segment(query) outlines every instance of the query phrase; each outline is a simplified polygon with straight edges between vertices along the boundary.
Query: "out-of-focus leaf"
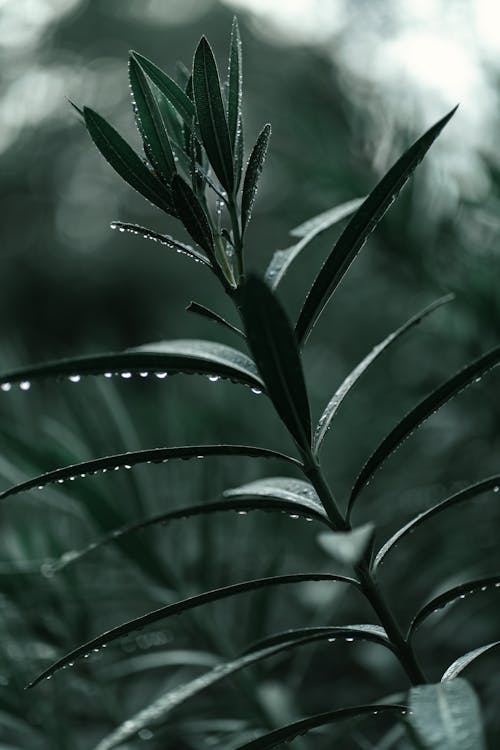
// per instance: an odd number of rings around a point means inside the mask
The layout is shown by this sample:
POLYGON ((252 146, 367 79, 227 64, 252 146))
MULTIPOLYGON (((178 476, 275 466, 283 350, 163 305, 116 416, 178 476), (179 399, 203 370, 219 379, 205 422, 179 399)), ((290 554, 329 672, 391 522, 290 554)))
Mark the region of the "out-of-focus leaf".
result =
POLYGON ((191 124, 195 116, 195 108, 193 103, 178 84, 153 63, 145 57, 134 51, 130 55, 140 66, 145 73, 160 91, 174 107, 185 122, 191 124))
POLYGON ((500 646, 500 641, 496 641, 475 649, 467 653, 456 660, 450 665, 442 676, 441 681, 444 682, 457 678, 469 665, 484 654, 488 653, 500 646))
POLYGON ((132 234, 139 235, 146 239, 148 239, 176 250, 180 254, 186 255, 196 261, 211 266, 210 262, 204 255, 194 248, 173 238, 169 235, 161 234, 150 229, 134 224, 117 221, 113 221, 110 225, 112 229, 116 229, 121 232, 127 232, 132 234))
POLYGON ((246 170, 243 184, 241 204, 242 230, 244 232, 250 220, 257 191, 259 179, 262 171, 267 152, 269 141, 271 134, 271 124, 266 124, 261 131, 254 146, 249 159, 246 170))
POLYGON ((191 301, 185 310, 209 319, 221 325, 232 332, 235 333, 244 338, 244 333, 238 328, 230 323, 224 318, 215 312, 205 306, 193 301, 191 301))
POLYGON ((322 532, 318 537, 318 543, 326 553, 338 561, 351 565, 355 565, 361 560, 373 537, 375 527, 373 523, 368 523, 364 525, 346 532, 322 532))
POLYGON ((178 215, 193 240, 212 258, 214 255, 214 239, 207 216, 201 204, 191 188, 179 175, 175 175, 172 181, 172 188, 174 204, 178 215))

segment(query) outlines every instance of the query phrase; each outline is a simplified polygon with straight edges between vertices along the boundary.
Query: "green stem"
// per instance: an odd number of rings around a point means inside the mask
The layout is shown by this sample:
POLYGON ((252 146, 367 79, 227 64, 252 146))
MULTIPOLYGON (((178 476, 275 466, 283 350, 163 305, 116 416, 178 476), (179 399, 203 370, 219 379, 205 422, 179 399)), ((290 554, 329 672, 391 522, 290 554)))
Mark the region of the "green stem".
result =
POLYGON ((231 221, 233 233, 236 267, 237 282, 240 284, 244 281, 244 271, 243 256, 242 237, 238 217, 236 201, 233 195, 229 200, 228 205, 228 209, 231 221))

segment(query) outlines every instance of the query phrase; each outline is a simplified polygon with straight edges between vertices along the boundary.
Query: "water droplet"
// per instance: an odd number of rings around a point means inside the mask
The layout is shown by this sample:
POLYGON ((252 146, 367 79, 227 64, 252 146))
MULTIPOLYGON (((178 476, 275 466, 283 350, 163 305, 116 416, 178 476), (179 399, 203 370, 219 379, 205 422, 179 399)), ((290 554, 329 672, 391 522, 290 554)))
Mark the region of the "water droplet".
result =
POLYGON ((39 490, 40 490, 44 489, 44 485, 40 485, 36 488, 39 490))
POLYGON ((62 478, 60 478, 55 481, 60 484, 64 483, 64 479, 62 478))
POLYGON ((350 643, 350 642, 354 642, 355 639, 351 637, 346 637, 345 640, 350 643))
POLYGON ((122 372, 121 375, 122 378, 127 379, 131 378, 132 377, 132 373, 130 372, 122 372))
POLYGON ((493 492, 498 493, 500 489, 500 487, 499 486, 495 486, 493 490, 493 492))
POLYGON ((70 668, 74 666, 74 662, 72 661, 68 663, 68 667, 70 667, 70 668))
POLYGON ((30 381, 24 381, 20 382, 19 386, 21 390, 26 391, 30 389, 31 385, 30 381))
POLYGON ((73 374, 75 375, 70 375, 68 379, 72 382, 75 383, 79 382, 81 380, 81 376, 78 374, 73 374))
POLYGON ((465 599, 466 598, 466 594, 461 594, 459 598, 461 599, 465 599))
POLYGON ((128 470, 132 469, 132 466, 128 464, 125 464, 124 467, 127 471, 128 470))
POLYGON ((88 653, 84 655, 85 660, 86 659, 89 658, 90 654, 88 653))
POLYGON ((500 582, 498 583, 496 583, 495 586, 496 588, 500 588, 500 582))
POLYGON ((48 675, 46 678, 46 680, 48 680, 52 679, 52 675, 48 675))
POLYGON ((141 372, 139 373, 140 377, 144 378, 148 377, 149 373, 147 372, 141 372))
POLYGON ((313 520, 314 519, 310 517, 306 517, 305 520, 308 522, 312 522, 313 520))
POLYGON ((297 518, 298 520, 300 516, 297 514, 290 514, 289 518, 296 520, 297 518))
POLYGON ((247 515, 248 512, 244 510, 240 510, 239 512, 238 510, 238 515, 247 515))
POLYGON ((334 637, 330 637, 329 639, 328 637, 328 642, 331 643, 335 642, 336 640, 336 638, 334 637))
POLYGON ((143 740, 148 740, 152 738, 154 736, 152 731, 146 728, 142 728, 138 733, 138 737, 143 740))
POLYGON ((168 375, 168 373, 166 372, 156 372, 155 375, 157 378, 162 379, 166 378, 168 375))
POLYGON ((208 375, 208 380, 211 382, 217 382, 220 378, 220 376, 216 375, 208 375))
POLYGON ((6 392, 10 391, 12 387, 12 384, 9 382, 4 382, 6 383, 2 383, 1 386, 0 386, 3 391, 6 392))
POLYGON ((255 395, 260 395, 262 394, 262 390, 261 389, 256 387, 252 387, 251 390, 255 395))
POLYGON ((113 374, 110 372, 106 372, 105 374, 104 372, 104 377, 107 378, 111 378, 113 374))

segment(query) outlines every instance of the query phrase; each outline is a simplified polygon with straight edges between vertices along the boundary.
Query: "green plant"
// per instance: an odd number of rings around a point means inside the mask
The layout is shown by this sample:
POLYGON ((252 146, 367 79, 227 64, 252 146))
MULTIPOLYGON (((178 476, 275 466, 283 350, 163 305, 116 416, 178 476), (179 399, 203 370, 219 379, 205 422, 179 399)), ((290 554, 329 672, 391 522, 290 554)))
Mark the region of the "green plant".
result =
POLYGON ((271 575, 213 589, 167 605, 112 628, 55 661, 30 683, 31 688, 61 669, 150 624, 238 594, 302 582, 321 581, 348 586, 366 599, 380 624, 332 626, 328 623, 276 633, 252 644, 243 654, 164 694, 97 745, 100 750, 120 745, 163 718, 183 702, 225 678, 273 656, 317 642, 365 640, 387 649, 401 665, 412 688, 409 695, 311 716, 243 743, 236 738, 231 747, 271 749, 316 727, 328 726, 342 720, 387 713, 406 728, 408 747, 479 749, 484 743, 476 699, 469 685, 458 675, 475 659, 498 646, 498 641, 470 652, 450 666, 439 685, 429 685, 415 653, 413 634, 433 611, 469 593, 500 585, 500 576, 489 576, 455 586, 419 609, 405 634, 378 582, 377 573, 395 545, 425 520, 499 485, 500 476, 493 476, 458 492, 408 523, 375 553, 375 525, 370 523, 358 528, 351 526, 351 514, 361 492, 392 452, 439 407, 500 362, 500 346, 487 353, 441 385, 404 417, 380 444, 360 472, 344 510, 325 479, 320 453, 325 437, 342 402, 373 362, 425 317, 451 299, 448 295, 421 311, 369 353, 337 389, 313 429, 300 352, 325 307, 366 240, 455 111, 440 120, 403 154, 366 199, 352 201, 318 216, 293 230, 297 243, 273 255, 264 280, 246 271, 245 252, 246 235, 271 132, 269 124, 261 130, 244 170, 241 101, 241 48, 237 22, 232 29, 227 83, 223 92, 212 50, 203 37, 195 52, 192 75, 180 65, 177 83, 137 52, 130 56, 130 79, 137 125, 143 141, 146 161, 135 153, 109 123, 89 108, 78 109, 96 146, 121 177, 159 209, 180 220, 197 247, 140 226, 115 221, 113 227, 148 237, 190 257, 213 273, 240 315, 241 329, 198 302, 191 302, 187 310, 212 320, 246 341, 250 355, 220 343, 192 340, 162 342, 119 353, 69 359, 16 370, 1 377, 1 388, 8 392, 14 382, 26 391, 34 379, 63 376, 76 383, 83 375, 145 377, 153 373, 161 380, 174 373, 202 373, 211 379, 228 378, 268 397, 297 449, 295 456, 258 446, 238 445, 192 445, 131 451, 66 466, 14 485, 0 494, 4 498, 38 487, 75 481, 90 474, 147 463, 215 456, 270 457, 294 467, 294 476, 265 478, 227 492, 225 499, 167 511, 117 529, 80 551, 66 553, 51 563, 50 574, 74 564, 104 543, 126 545, 130 534, 143 527, 216 512, 275 511, 309 519, 326 527, 318 541, 336 563, 338 572, 271 575), (293 261, 317 235, 349 216, 350 218, 308 293, 294 328, 275 292, 293 261))

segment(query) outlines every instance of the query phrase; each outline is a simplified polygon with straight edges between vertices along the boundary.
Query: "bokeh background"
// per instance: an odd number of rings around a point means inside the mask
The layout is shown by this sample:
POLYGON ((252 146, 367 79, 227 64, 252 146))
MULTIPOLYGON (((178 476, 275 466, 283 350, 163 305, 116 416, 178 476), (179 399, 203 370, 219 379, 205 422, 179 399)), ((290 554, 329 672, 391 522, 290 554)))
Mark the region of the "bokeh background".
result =
MULTIPOLYGON (((3 370, 42 359, 116 350, 166 338, 202 337, 237 345, 227 333, 183 310, 191 299, 233 315, 212 279, 199 266, 161 246, 110 230, 111 220, 131 221, 183 238, 179 227, 123 184, 97 152, 67 99, 96 108, 137 146, 127 76, 127 50, 135 48, 172 74, 178 58, 189 66, 199 36, 206 33, 224 70, 232 15, 237 12, 243 36, 245 139, 251 145, 264 122, 273 123, 272 143, 248 237, 248 265, 263 272, 274 250, 291 245, 290 229, 321 210, 366 193, 410 142, 457 103, 461 107, 361 253, 313 333, 304 356, 312 405, 316 416, 346 373, 381 339, 427 303, 451 290, 457 296, 380 361, 351 395, 324 447, 324 467, 339 498, 345 498, 364 459, 405 411, 468 360, 499 343, 500 13, 494 0, 283 0, 279 3, 251 0, 0 0, 1 353, 3 370)), ((214 461, 138 469, 124 476, 95 478, 66 489, 28 493, 2 505, 0 576, 2 603, 0 665, 0 749, 86 749, 162 692, 273 630, 321 622, 367 621, 371 616, 350 594, 316 584, 218 605, 141 635, 25 694, 22 685, 49 661, 107 627, 198 590, 265 574, 331 569, 310 524, 264 515, 210 519, 146 532, 123 547, 107 547, 55 576, 49 561, 121 524, 169 507, 217 498, 226 487, 285 469, 239 459, 214 461)), ((163 382, 109 382, 91 377, 77 384, 47 382, 22 392, 0 394, 0 475, 4 486, 58 466, 118 451, 163 445, 233 441, 294 450, 265 400, 229 383, 179 376, 163 382)), ((319 646, 289 661, 274 661, 193 701, 128 746, 234 749, 241 738, 309 713, 377 698, 407 687, 395 664, 369 645, 327 652, 319 646)), ((360 501, 355 521, 377 520, 380 542, 407 519, 464 485, 499 471, 499 374, 494 371, 441 410, 393 456, 360 501)), ((403 622, 428 598, 452 584, 498 572, 500 513, 492 492, 431 523, 398 549, 383 574, 383 584, 403 622)), ((456 656, 499 637, 499 607, 492 593, 468 598, 431 620, 418 644, 428 675, 436 679, 456 656)), ((409 748, 401 732, 381 725, 351 727, 297 741, 297 748, 328 747, 336 736, 344 748, 409 748)), ((280 295, 292 318, 340 229, 334 229, 316 241, 290 271, 280 295)), ((481 695, 492 749, 498 742, 498 655, 491 653, 468 674, 481 695)))

